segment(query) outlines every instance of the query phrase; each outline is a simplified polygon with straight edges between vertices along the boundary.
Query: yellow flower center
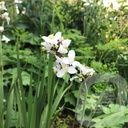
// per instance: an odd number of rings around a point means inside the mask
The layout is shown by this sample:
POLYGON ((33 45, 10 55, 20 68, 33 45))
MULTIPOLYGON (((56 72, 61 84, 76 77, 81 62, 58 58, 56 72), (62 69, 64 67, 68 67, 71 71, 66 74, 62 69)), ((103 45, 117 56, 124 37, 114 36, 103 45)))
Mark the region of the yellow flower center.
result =
POLYGON ((54 38, 54 35, 52 34, 48 36, 51 40, 52 39, 54 38))
POLYGON ((41 50, 44 51, 47 49, 45 47, 41 47, 41 50))
POLYGON ((63 69, 66 73, 68 69, 68 66, 65 66, 64 68, 63 66, 63 69))

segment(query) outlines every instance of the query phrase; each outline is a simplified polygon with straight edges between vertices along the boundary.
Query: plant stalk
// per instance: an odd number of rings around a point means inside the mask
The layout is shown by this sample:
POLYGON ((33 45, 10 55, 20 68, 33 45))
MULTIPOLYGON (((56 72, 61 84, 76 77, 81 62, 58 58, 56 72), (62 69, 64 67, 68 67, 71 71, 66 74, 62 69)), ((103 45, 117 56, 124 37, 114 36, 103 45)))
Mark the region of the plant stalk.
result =
POLYGON ((2 123, 3 119, 2 120, 3 116, 3 101, 4 97, 3 94, 4 96, 3 85, 3 65, 2 52, 2 46, 1 35, 0 38, 0 128, 3 128, 3 121, 2 123))

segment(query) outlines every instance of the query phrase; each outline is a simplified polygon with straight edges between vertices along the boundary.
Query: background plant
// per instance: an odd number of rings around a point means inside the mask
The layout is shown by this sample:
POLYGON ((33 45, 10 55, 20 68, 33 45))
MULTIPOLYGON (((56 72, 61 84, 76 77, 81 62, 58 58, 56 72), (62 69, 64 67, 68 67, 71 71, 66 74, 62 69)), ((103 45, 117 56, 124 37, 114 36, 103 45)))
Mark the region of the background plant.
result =
MULTIPOLYGON (((81 62, 83 65, 87 65, 94 68, 97 73, 108 73, 114 74, 118 73, 126 79, 128 79, 127 68, 127 44, 128 40, 127 35, 128 31, 127 27, 127 5, 119 7, 119 10, 112 10, 104 7, 96 1, 87 5, 87 3, 80 0, 76 2, 69 3, 65 1, 55 1, 55 2, 48 0, 39 0, 38 2, 35 0, 23 0, 23 2, 15 4, 13 0, 7 0, 6 3, 7 8, 9 11, 10 21, 10 25, 6 26, 4 33, 11 40, 9 44, 3 43, 4 75, 4 83, 5 97, 6 101, 4 106, 11 106, 11 112, 15 120, 11 120, 10 126, 14 125, 19 121, 22 127, 22 115, 21 118, 17 118, 20 114, 17 110, 17 103, 19 107, 21 102, 16 102, 14 95, 18 96, 20 92, 17 93, 18 87, 14 88, 16 84, 18 85, 18 81, 19 77, 17 74, 17 62, 16 43, 17 37, 19 41, 19 47, 20 71, 21 69, 20 77, 22 77, 23 93, 25 96, 25 101, 26 112, 28 108, 28 101, 26 100, 31 93, 35 96, 35 92, 36 88, 38 86, 45 68, 46 71, 45 74, 46 81, 48 78, 48 66, 44 66, 47 61, 45 57, 45 53, 41 51, 40 44, 42 35, 47 35, 61 31, 64 37, 72 40, 70 48, 76 51, 76 60, 81 62), (19 9, 19 15, 16 11, 15 5, 17 5, 19 9), (15 105, 14 109, 12 106, 13 102, 15 105), (25 8, 26 13, 22 13, 25 8)), ((78 91, 80 85, 79 81, 75 80, 74 84, 61 101, 60 106, 67 105, 62 109, 68 109, 72 110, 75 108, 78 91)), ((93 99, 93 94, 103 91, 106 84, 102 83, 98 83, 91 88, 92 92, 89 99, 93 99)), ((57 90, 59 90, 62 84, 62 78, 58 84, 57 90)), ((6 116, 7 107, 6 107, 4 111, 4 116, 6 116)), ((47 96, 47 90, 45 87, 44 92, 47 96)), ((115 93, 116 95, 116 88, 114 88, 115 93)))

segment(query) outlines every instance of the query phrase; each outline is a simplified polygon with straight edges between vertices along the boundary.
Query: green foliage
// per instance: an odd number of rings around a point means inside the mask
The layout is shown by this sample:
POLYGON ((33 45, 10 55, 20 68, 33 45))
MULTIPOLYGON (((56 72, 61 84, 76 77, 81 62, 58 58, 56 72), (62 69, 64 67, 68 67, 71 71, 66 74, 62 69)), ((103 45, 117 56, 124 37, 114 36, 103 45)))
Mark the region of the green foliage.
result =
MULTIPOLYGON (((0 81, 1 87, 0 104, 1 108, 4 104, 4 112, 0 107, 0 113, 4 114, 5 121, 4 119, 5 128, 17 127, 32 128, 45 127, 47 128, 51 126, 57 116, 56 113, 58 106, 66 105, 67 108, 73 111, 76 105, 76 101, 78 97, 78 92, 81 82, 74 80, 74 85, 69 87, 69 81, 65 78, 58 81, 52 71, 52 61, 48 62, 45 52, 42 52, 40 44, 42 35, 48 35, 60 31, 63 33, 64 37, 72 40, 70 47, 71 48, 76 51, 76 59, 86 66, 90 66, 95 69, 96 73, 116 74, 118 73, 126 79, 128 80, 128 71, 127 73, 128 65, 128 37, 127 39, 128 31, 128 22, 127 24, 128 15, 127 6, 121 6, 119 10, 110 10, 100 5, 96 2, 86 6, 85 3, 80 0, 71 4, 64 0, 54 2, 50 0, 23 0, 22 4, 17 4, 19 9, 19 14, 16 13, 15 5, 12 0, 7 0, 6 4, 9 11, 10 21, 10 25, 5 26, 4 34, 12 40, 8 44, 4 43, 0 46, 0 53, 2 47, 2 58, 3 62, 0 61, 0 66, 4 65, 3 79, 0 75, 0 81), (26 12, 24 15, 22 12, 26 7, 26 12), (4 97, 1 95, 4 87, 4 97)), ((114 127, 112 128, 122 127, 125 122, 127 122, 128 114, 128 110, 127 106, 120 106, 117 104, 110 104, 108 107, 104 106, 101 107, 103 114, 92 119, 90 117, 87 119, 95 122, 94 126, 97 127, 114 127)), ((84 109, 89 114, 90 110, 94 110, 94 116, 96 116, 95 108, 97 105, 98 96, 92 93, 100 93, 104 91, 104 86, 109 86, 109 83, 98 83, 91 87, 91 92, 87 97, 86 102, 87 104, 84 109)), ((58 127, 68 128, 68 124, 62 124, 60 118, 57 118, 56 122, 58 127)), ((113 88, 114 93, 116 94, 116 88, 113 88)))
POLYGON ((108 108, 104 107, 103 106, 103 111, 105 114, 100 116, 93 119, 92 121, 96 122, 97 123, 92 126, 93 127, 97 128, 100 127, 109 127, 118 128, 123 127, 123 125, 126 121, 127 123, 128 115, 128 108, 124 106, 121 106, 117 104, 110 104, 108 108))
POLYGON ((22 3, 18 3, 17 5, 19 10, 19 14, 17 14, 16 8, 14 3, 15 2, 10 0, 10 1, 7 2, 9 6, 8 5, 9 12, 10 10, 11 24, 9 26, 14 28, 16 27, 20 27, 24 28, 33 33, 37 35, 47 35, 51 33, 50 30, 50 25, 52 17, 52 12, 53 8, 52 3, 50 0, 30 0, 23 0, 22 3), (23 13, 24 12, 26 13, 23 13))
POLYGON ((31 70, 31 67, 35 66, 31 64, 30 70, 24 70, 28 67, 29 69, 29 66, 23 68, 22 65, 23 59, 20 55, 20 53, 22 57, 22 52, 19 50, 22 48, 21 45, 22 41, 19 35, 19 31, 16 30, 16 41, 15 45, 16 55, 15 57, 16 61, 16 68, 9 68, 4 71, 10 76, 6 78, 6 75, 5 77, 8 81, 12 82, 11 86, 9 82, 6 86, 8 86, 9 93, 6 98, 6 101, 5 106, 7 106, 4 111, 5 111, 5 121, 4 125, 6 128, 10 128, 11 126, 15 127, 15 126, 19 127, 32 128, 42 127, 49 128, 52 124, 52 120, 56 120, 52 117, 57 109, 60 102, 64 95, 71 86, 66 86, 66 79, 63 83, 60 88, 57 88, 59 83, 56 79, 52 69, 53 65, 53 59, 54 61, 53 55, 50 55, 49 58, 50 61, 40 60, 40 63, 43 62, 43 67, 40 65, 35 67, 36 73, 31 70), (46 76, 47 72, 49 74, 46 76), (23 85, 27 85, 26 87, 23 85), (48 69, 47 67, 48 64, 48 69))
POLYGON ((94 94, 90 91, 87 85, 86 85, 87 87, 83 87, 85 86, 81 84, 80 86, 79 93, 77 96, 78 98, 77 105, 74 111, 76 112, 76 116, 79 121, 81 125, 81 126, 86 124, 87 127, 97 127, 95 128, 102 127, 120 127, 124 126, 124 125, 127 121, 128 116, 127 118, 128 111, 127 106, 116 104, 114 104, 114 94, 113 96, 114 91, 112 90, 111 85, 109 88, 107 84, 104 84, 104 86, 102 89, 102 91, 94 94))
POLYGON ((64 28, 70 28, 68 29, 72 28, 71 29, 75 28, 79 30, 80 30, 82 26, 82 22, 83 12, 81 8, 83 7, 83 3, 79 1, 78 2, 74 2, 71 4, 70 5, 67 1, 63 0, 65 1, 57 1, 55 8, 55 24, 57 25, 59 21, 60 25, 60 27, 63 31, 64 28))
MULTIPOLYGON (((5 68, 4 75, 5 75, 4 79, 6 84, 7 82, 5 81, 9 81, 12 78, 13 72, 14 69, 17 68, 17 59, 16 46, 16 42, 15 41, 17 37, 20 41, 19 48, 20 48, 19 52, 20 56, 19 58, 21 62, 21 65, 24 70, 24 72, 22 74, 26 80, 24 81, 27 81, 30 73, 33 69, 33 73, 38 74, 38 71, 40 66, 42 62, 38 61, 40 59, 39 57, 41 56, 40 41, 41 41, 40 37, 34 35, 34 34, 24 30, 25 29, 19 28, 12 30, 11 35, 13 35, 13 39, 12 37, 11 43, 7 44, 3 44, 3 49, 7 49, 2 53, 4 54, 3 56, 5 68)), ((23 85, 29 85, 29 82, 24 82, 23 85)), ((36 76, 35 79, 36 81, 36 76)))

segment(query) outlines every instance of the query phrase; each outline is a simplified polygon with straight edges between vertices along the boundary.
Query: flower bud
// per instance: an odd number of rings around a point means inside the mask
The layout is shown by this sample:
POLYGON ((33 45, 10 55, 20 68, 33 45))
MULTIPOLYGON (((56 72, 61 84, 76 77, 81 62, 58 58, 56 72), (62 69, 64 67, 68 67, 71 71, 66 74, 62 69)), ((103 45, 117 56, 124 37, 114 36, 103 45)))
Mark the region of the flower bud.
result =
POLYGON ((0 4, 0 10, 7 10, 5 6, 5 2, 3 1, 1 1, 0 4))
POLYGON ((10 18, 8 13, 6 12, 2 14, 1 17, 2 19, 7 21, 8 25, 9 24, 10 18))
POLYGON ((0 26, 0 32, 1 34, 4 30, 4 27, 0 26))

